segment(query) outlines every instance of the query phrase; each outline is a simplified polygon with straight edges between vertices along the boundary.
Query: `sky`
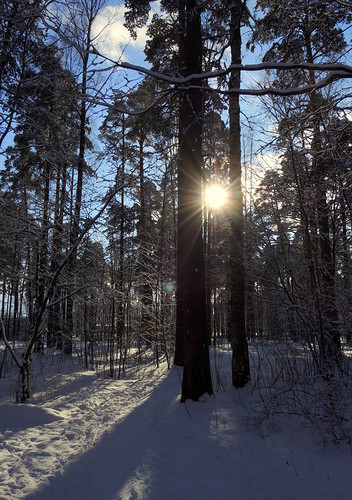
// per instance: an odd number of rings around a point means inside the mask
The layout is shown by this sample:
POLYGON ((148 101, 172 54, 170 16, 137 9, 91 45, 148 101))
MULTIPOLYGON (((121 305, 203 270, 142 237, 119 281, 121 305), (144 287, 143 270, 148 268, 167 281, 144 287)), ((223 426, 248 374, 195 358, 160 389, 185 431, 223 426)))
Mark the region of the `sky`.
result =
MULTIPOLYGON (((113 3, 108 1, 106 5, 100 12, 93 26, 93 36, 97 38, 97 42, 96 47, 104 54, 113 59, 120 59, 120 56, 125 61, 135 64, 140 64, 145 61, 143 52, 147 38, 147 25, 137 30, 137 39, 132 39, 127 29, 124 25, 124 14, 126 10, 123 2, 115 2, 113 3)), ((160 13, 159 1, 152 2, 149 21, 154 13, 160 13)))
MULTIPOLYGON (((128 31, 124 26, 124 14, 126 10, 123 1, 113 1, 107 0, 106 4, 99 13, 93 25, 92 35, 95 39, 94 44, 97 49, 104 55, 116 61, 121 60, 137 65, 148 66, 143 52, 147 38, 147 25, 137 30, 137 39, 132 39, 128 31)), ((93 134, 93 139, 98 149, 101 147, 98 140, 99 127, 101 123, 101 118, 96 114, 95 123, 92 119, 91 125, 93 134)), ((243 102, 243 118, 249 115, 249 110, 253 108, 253 104, 255 100, 247 97, 243 102)), ((151 3, 150 21, 154 13, 160 14, 160 1, 155 1, 151 3)), ((117 78, 115 87, 122 86, 124 81, 122 71, 117 78)), ((12 141, 13 135, 9 134, 3 148, 4 150, 12 141)), ((245 86, 252 80, 243 73, 243 80, 245 86)), ((248 61, 252 61, 253 56, 249 53, 245 56, 248 61)), ((244 125, 247 121, 243 119, 244 125)), ((0 157, 0 164, 3 163, 0 157)))
MULTIPOLYGON (((93 27, 93 35, 97 37, 97 47, 100 52, 115 60, 121 59, 125 62, 148 67, 143 51, 147 40, 147 25, 138 30, 136 41, 131 38, 128 31, 124 26, 124 14, 126 10, 123 2, 108 2, 106 6, 102 9, 93 27)), ((260 107, 260 98, 247 96, 241 98, 241 110, 243 153, 244 161, 249 165, 252 161, 249 151, 255 149, 260 146, 258 139, 260 134, 262 141, 266 141, 265 133, 272 134, 260 107), (256 126, 255 136, 253 130, 256 126), (244 142, 248 144, 247 149, 244 142)), ((262 177, 262 172, 268 168, 277 167, 277 157, 271 152, 262 153, 257 159, 255 173, 258 178, 255 182, 256 186, 262 177)), ((254 54, 245 49, 245 42, 248 30, 243 28, 242 32, 243 40, 242 47, 244 63, 260 62, 262 57, 261 48, 257 48, 254 54)), ((249 74, 242 71, 242 86, 247 87, 255 87, 263 76, 263 73, 249 74)), ((161 14, 159 0, 151 3, 150 21, 154 13, 161 14)), ((249 7, 254 8, 255 2, 250 0, 249 7)), ((228 120, 227 112, 224 112, 224 121, 228 120)), ((137 75, 130 72, 129 75, 137 75)))

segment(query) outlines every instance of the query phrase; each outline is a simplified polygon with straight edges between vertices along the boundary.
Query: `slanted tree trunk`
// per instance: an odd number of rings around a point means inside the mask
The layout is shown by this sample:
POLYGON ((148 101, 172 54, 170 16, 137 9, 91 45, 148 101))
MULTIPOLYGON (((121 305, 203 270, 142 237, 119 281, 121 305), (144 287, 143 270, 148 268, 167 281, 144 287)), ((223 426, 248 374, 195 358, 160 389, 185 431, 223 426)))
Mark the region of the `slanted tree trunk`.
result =
MULTIPOLYGON (((232 382, 235 387, 243 387, 250 379, 250 372, 245 323, 245 272, 243 250, 243 232, 244 228, 243 199, 241 184, 241 154, 240 117, 239 94, 232 93, 229 98, 230 136, 230 173, 231 207, 230 262, 230 289, 231 293, 230 312, 230 335, 232 347, 232 382)), ((240 26, 243 6, 240 0, 229 2, 231 15, 230 28, 230 39, 232 64, 241 64, 241 39, 240 26)), ((230 88, 240 89, 240 70, 231 71, 230 88)))

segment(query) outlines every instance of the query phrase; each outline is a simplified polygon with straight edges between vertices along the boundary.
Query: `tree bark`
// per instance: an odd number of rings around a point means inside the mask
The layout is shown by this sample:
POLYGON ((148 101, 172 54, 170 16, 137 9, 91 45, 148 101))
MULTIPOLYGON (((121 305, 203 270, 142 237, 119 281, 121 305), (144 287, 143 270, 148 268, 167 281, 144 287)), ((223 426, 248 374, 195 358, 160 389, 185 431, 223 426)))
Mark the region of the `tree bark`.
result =
MULTIPOLYGON (((184 339, 184 366, 181 401, 189 399, 196 400, 205 393, 212 394, 212 386, 207 335, 205 280, 205 270, 203 250, 202 231, 202 116, 203 101, 202 88, 192 88, 191 81, 190 88, 181 95, 179 115, 179 154, 178 177, 178 230, 177 253, 177 328, 178 332, 184 339)), ((202 69, 201 65, 202 57, 202 38, 200 10, 195 0, 186 0, 185 5, 186 22, 184 64, 186 74, 200 73, 202 69)))
MULTIPOLYGON (((319 244, 321 263, 322 286, 320 303, 323 320, 323 324, 321 340, 321 358, 322 363, 327 365, 325 369, 329 372, 333 372, 333 364, 339 365, 339 359, 341 355, 341 342, 338 327, 338 314, 336 301, 335 282, 335 273, 332 248, 330 238, 329 209, 327 198, 327 187, 325 177, 325 167, 323 163, 321 154, 322 148, 320 126, 321 116, 320 112, 319 97, 316 91, 309 93, 310 111, 313 117, 312 158, 312 172, 313 178, 316 188, 316 205, 317 221, 319 232, 319 244)), ((310 32, 308 30, 305 34, 305 39, 307 54, 307 62, 314 63, 312 44, 310 32)), ((316 84, 314 71, 310 69, 309 74, 309 84, 316 84)))
MULTIPOLYGON (((85 166, 85 159, 87 140, 87 132, 86 128, 87 114, 87 105, 86 100, 82 97, 80 108, 80 122, 79 145, 77 168, 77 174, 76 195, 70 230, 70 245, 72 248, 79 235, 79 229, 81 217, 82 196, 83 188, 83 181, 85 166)), ((93 11, 95 7, 93 0, 87 6, 87 28, 85 52, 82 57, 82 75, 81 90, 82 96, 85 96, 87 89, 88 67, 89 61, 89 51, 91 43, 91 30, 95 15, 93 11)), ((74 326, 73 315, 73 296, 68 289, 66 320, 64 335, 64 343, 63 352, 68 355, 72 355, 72 339, 74 326)), ((75 272, 77 257, 77 249, 76 247, 70 258, 70 270, 73 277, 75 272)))
MULTIPOLYGON (((239 94, 230 94, 229 101, 230 133, 230 176, 231 198, 231 211, 230 260, 230 289, 231 293, 230 312, 230 333, 232 348, 232 382, 235 387, 243 387, 250 379, 250 372, 245 323, 245 272, 243 252, 243 233, 244 227, 243 204, 243 197, 241 185, 241 142, 239 94)), ((235 64, 241 64, 241 39, 240 26, 242 11, 242 4, 240 0, 230 2, 231 21, 230 26, 231 62, 235 64)), ((230 88, 240 89, 240 70, 231 71, 230 88)))
POLYGON ((124 289, 125 276, 124 265, 125 255, 124 257, 125 241, 125 190, 124 186, 125 180, 125 163, 126 159, 125 144, 125 117, 123 114, 122 119, 122 152, 121 175, 121 203, 119 245, 119 260, 117 282, 117 333, 118 339, 119 361, 118 378, 121 379, 121 371, 123 363, 124 351, 125 322, 124 305, 125 298, 124 289))
MULTIPOLYGON (((180 185, 183 182, 180 164, 178 166, 177 177, 178 189, 178 205, 177 209, 178 213, 177 240, 176 261, 177 261, 176 292, 176 332, 175 347, 174 364, 178 366, 184 366, 185 346, 184 308, 184 299, 182 293, 183 272, 180 264, 182 248, 180 248, 180 239, 178 233, 181 222, 182 212, 180 215, 180 185)), ((184 69, 185 52, 185 36, 184 36, 186 28, 185 11, 185 0, 179 0, 179 32, 178 37, 179 59, 179 69, 181 74, 184 75, 185 67, 184 69)), ((179 109, 179 130, 180 132, 183 125, 181 122, 181 113, 179 109)), ((179 105, 182 106, 181 95, 179 105)), ((179 131, 179 140, 181 140, 181 134, 179 131)), ((180 145, 179 155, 180 154, 181 144, 180 145)), ((181 162, 181 158, 179 158, 179 163, 181 162)), ((182 187, 181 189, 181 197, 182 195, 182 187)))

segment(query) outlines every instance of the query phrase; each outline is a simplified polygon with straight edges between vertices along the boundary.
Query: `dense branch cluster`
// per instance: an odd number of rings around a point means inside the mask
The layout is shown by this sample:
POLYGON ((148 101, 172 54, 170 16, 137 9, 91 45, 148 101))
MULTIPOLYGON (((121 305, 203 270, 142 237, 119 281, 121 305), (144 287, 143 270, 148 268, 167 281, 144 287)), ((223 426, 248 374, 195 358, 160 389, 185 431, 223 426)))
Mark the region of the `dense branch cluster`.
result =
MULTIPOLYGON (((277 369, 289 383, 291 395, 320 383, 332 394, 331 386, 350 377, 349 348, 352 341, 351 295, 352 197, 350 48, 347 42, 351 21, 351 2, 259 0, 253 13, 243 1, 162 0, 157 10, 154 2, 131 0, 124 2, 125 22, 133 43, 146 26, 145 65, 124 57, 130 47, 116 47, 116 57, 104 51, 103 36, 117 21, 112 18, 100 29, 107 5, 101 0, 70 1, 16 0, 0 5, 0 212, 0 244, 1 332, 0 377, 15 364, 20 376, 19 400, 26 401, 31 395, 31 363, 34 356, 55 355, 78 356, 85 366, 121 378, 127 366, 151 359, 184 365, 182 401, 213 392, 208 350, 231 346, 233 383, 238 388, 250 383, 249 354, 261 352, 271 359, 270 342, 282 342, 296 364, 277 362, 277 369), (217 209, 206 204, 203 193, 209 184, 224 185, 228 201, 217 209), (304 358, 305 370, 298 369, 298 360, 304 358), (297 381, 291 375, 297 367, 297 381)), ((252 386, 272 402, 283 388, 275 367, 269 381, 252 355, 252 386), (268 396, 264 384, 271 386, 268 396)), ((291 396, 297 406, 304 400, 291 396)))

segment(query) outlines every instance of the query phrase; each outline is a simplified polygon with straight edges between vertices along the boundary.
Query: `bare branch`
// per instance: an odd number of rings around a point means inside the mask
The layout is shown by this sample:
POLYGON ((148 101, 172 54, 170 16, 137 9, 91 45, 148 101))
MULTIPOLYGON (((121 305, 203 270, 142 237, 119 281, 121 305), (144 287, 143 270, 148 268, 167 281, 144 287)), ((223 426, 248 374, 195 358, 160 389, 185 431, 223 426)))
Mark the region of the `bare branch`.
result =
POLYGON ((20 367, 21 369, 22 365, 18 359, 15 352, 12 347, 8 340, 6 335, 5 328, 3 321, 3 320, 0 316, 0 319, 2 330, 4 341, 6 346, 14 360, 19 369, 20 367))
POLYGON ((74 243, 59 263, 56 271, 52 278, 47 290, 42 304, 37 314, 36 320, 33 329, 33 334, 27 346, 23 359, 28 360, 31 354, 34 345, 40 336, 41 325, 44 314, 48 307, 51 294, 62 271, 69 261, 71 256, 85 236, 101 216, 110 202, 120 189, 118 185, 109 195, 105 200, 101 208, 94 217, 88 220, 74 243))

